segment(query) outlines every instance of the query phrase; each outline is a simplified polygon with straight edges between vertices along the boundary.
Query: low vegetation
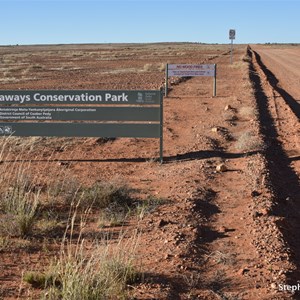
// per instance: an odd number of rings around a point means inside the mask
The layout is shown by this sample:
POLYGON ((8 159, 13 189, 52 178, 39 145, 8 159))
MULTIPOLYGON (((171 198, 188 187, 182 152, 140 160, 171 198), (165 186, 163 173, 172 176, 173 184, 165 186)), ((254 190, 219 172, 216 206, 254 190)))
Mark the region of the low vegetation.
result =
POLYGON ((264 149, 264 145, 262 140, 256 135, 253 132, 247 131, 243 133, 237 138, 237 140, 235 144, 236 149, 242 152, 261 151, 264 149))
POLYGON ((60 299, 64 300, 99 299, 126 299, 128 294, 127 285, 132 284, 141 278, 141 274, 135 260, 136 248, 138 244, 138 235, 134 234, 128 239, 125 234, 120 234, 115 244, 110 242, 110 237, 95 240, 91 243, 83 238, 84 227, 85 221, 80 223, 81 228, 77 239, 73 239, 74 233, 76 216, 75 212, 65 233, 61 246, 61 250, 58 257, 57 256, 43 272, 26 272, 22 279, 33 287, 43 289, 42 299, 60 299))
POLYGON ((147 63, 146 65, 145 63, 143 70, 146 72, 154 72, 159 71, 161 72, 165 70, 165 64, 161 63, 162 64, 153 64, 147 63))
POLYGON ((249 106, 244 106, 239 109, 239 115, 244 119, 249 120, 253 120, 257 118, 258 114, 258 113, 257 109, 249 106))
POLYGON ((18 236, 25 237, 31 234, 36 220, 38 215, 40 202, 40 190, 34 191, 31 188, 24 174, 20 174, 16 179, 16 180, 3 191, 0 198, 0 208, 2 215, 0 226, 0 233, 10 236, 18 236))
MULTIPOLYGON (((131 218, 138 222, 164 202, 161 198, 149 196, 142 200, 137 196, 137 192, 118 180, 104 181, 96 181, 93 185, 86 186, 81 183, 65 169, 61 168, 60 172, 55 171, 56 175, 45 182, 39 173, 32 175, 29 171, 32 167, 31 162, 19 162, 15 161, 11 164, 1 164, 0 168, 5 176, 1 176, 0 218, 0 251, 5 252, 16 249, 27 251, 27 247, 36 247, 51 257, 50 263, 46 263, 37 270, 27 270, 23 275, 23 282, 39 292, 41 299, 69 299, 127 299, 129 294, 128 286, 142 279, 139 262, 136 258, 136 249, 138 245, 138 234, 126 234, 123 225, 131 218), (87 239, 86 224, 93 221, 100 233, 87 239), (122 226, 118 231, 118 236, 107 234, 107 227, 122 226), (57 247, 61 248, 57 255, 57 247), (55 239, 54 243, 49 240, 55 239)), ((20 146, 21 153, 26 153, 32 151, 32 146, 29 140, 20 146)), ((14 139, 3 144, 3 148, 8 146, 13 148, 14 143, 19 143, 19 139, 14 139)), ((1 159, 6 160, 8 154, 3 149, 1 159)), ((39 143, 34 138, 33 143, 39 143)))

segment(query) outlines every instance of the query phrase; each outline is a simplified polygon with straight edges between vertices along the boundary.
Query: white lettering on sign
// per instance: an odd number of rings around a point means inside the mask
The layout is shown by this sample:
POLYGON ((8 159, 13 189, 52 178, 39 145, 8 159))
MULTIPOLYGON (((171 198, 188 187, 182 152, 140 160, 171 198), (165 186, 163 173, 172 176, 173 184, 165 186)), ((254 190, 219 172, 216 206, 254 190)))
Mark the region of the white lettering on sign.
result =
POLYGON ((123 93, 120 95, 113 95, 108 93, 106 94, 105 95, 105 101, 120 102, 128 102, 128 95, 127 95, 124 93, 123 93))
POLYGON ((197 76, 215 76, 215 65, 211 64, 202 65, 188 64, 172 64, 168 65, 168 77, 175 76, 181 77, 185 77, 192 76, 190 77, 197 76))
POLYGON ((0 101, 5 102, 18 102, 22 104, 23 103, 26 101, 30 101, 30 95, 0 95, 0 101))
MULTIPOLYGON (((33 100, 37 102, 102 102, 103 100, 101 95, 96 95, 85 93, 75 95, 61 94, 50 94, 34 93, 33 96, 33 100)), ((30 101, 31 99, 30 95, 0 95, 0 102, 17 102, 21 104, 27 101, 30 101)), ((116 94, 106 93, 104 97, 106 102, 128 102, 128 95, 123 92, 120 94, 116 94)))
POLYGON ((83 93, 79 95, 63 95, 59 94, 49 95, 44 95, 40 93, 36 93, 33 95, 33 99, 38 102, 65 102, 63 101, 77 102, 81 101, 86 102, 101 102, 102 100, 102 96, 100 95, 90 95, 87 93, 83 93))

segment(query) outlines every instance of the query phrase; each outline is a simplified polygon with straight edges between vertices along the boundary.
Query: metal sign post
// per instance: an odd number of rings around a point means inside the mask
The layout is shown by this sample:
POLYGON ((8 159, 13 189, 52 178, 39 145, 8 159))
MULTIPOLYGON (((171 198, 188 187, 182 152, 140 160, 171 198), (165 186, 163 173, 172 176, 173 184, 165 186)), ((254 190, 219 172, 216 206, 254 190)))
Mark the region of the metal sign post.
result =
POLYGON ((217 83, 216 79, 217 73, 217 66, 218 65, 214 64, 214 72, 213 87, 213 97, 216 97, 217 83))
POLYGON ((167 97, 168 91, 168 64, 166 64, 166 68, 165 72, 166 76, 165 81, 165 97, 167 97))
POLYGON ((230 60, 230 64, 232 64, 233 58, 233 41, 235 38, 236 33, 235 29, 230 29, 229 32, 229 38, 231 41, 231 51, 230 60))
POLYGON ((233 40, 231 40, 231 51, 230 60, 230 64, 232 64, 233 58, 232 60, 233 52, 233 40))
POLYGON ((163 161, 163 94, 161 90, 160 97, 160 162, 162 165, 163 161))

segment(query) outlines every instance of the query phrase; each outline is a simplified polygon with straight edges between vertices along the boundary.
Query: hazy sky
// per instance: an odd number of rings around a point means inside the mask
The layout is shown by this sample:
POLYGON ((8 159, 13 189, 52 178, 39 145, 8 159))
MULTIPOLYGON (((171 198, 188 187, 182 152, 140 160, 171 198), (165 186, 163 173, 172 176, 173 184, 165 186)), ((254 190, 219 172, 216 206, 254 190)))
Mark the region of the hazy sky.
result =
POLYGON ((91 43, 140 42, 179 42, 230 43, 228 35, 229 29, 236 29, 236 38, 235 43, 260 43, 271 42, 300 43, 300 0, 263 0, 259 1, 243 0, 228 1, 224 0, 215 1, 189 0, 133 0, 89 1, 77 0, 53 1, 41 0, 32 1, 22 0, 12 0, 8 1, 0 0, 0 45, 15 44, 91 43))

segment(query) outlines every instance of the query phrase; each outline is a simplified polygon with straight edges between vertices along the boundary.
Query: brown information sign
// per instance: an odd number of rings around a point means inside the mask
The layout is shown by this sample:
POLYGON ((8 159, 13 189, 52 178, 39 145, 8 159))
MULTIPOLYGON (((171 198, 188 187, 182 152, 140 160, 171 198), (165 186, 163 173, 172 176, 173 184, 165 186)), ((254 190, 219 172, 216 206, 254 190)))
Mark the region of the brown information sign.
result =
POLYGON ((160 158, 161 162, 163 158, 163 111, 162 92, 158 90, 135 91, 64 90, 60 91, 56 90, 41 90, 37 91, 33 90, 2 90, 0 93, 0 136, 46 136, 69 137, 130 137, 153 138, 160 138, 160 158))

